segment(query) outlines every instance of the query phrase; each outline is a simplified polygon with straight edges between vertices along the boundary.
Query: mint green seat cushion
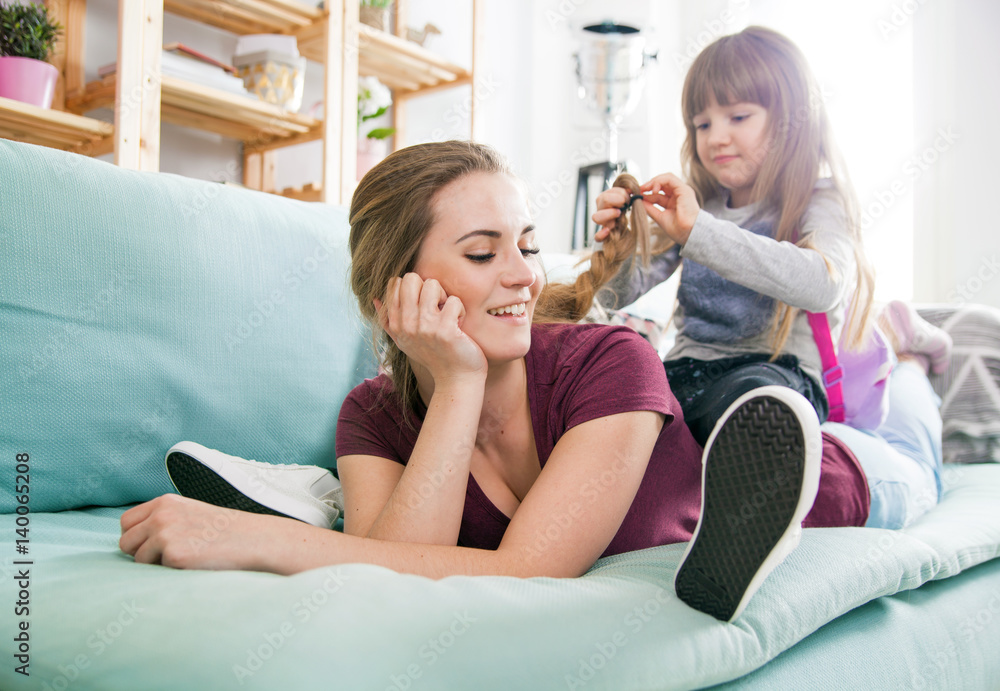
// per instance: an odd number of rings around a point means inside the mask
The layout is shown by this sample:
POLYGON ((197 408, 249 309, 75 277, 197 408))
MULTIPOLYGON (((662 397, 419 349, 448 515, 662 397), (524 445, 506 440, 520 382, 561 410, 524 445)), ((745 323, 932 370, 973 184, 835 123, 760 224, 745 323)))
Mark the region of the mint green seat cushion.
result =
MULTIPOLYGON (((1000 689, 1000 562, 1000 467, 991 464, 945 468, 943 501, 906 529, 822 528, 804 530, 801 544, 770 574, 736 623, 724 623, 688 607, 675 597, 673 579, 686 545, 681 543, 602 558, 584 577, 568 579, 456 576, 435 580, 364 564, 334 564, 289 576, 235 571, 186 571, 135 563, 118 549, 120 509, 99 508, 32 516, 30 616, 5 614, 11 632, 0 637, 0 689, 35 691, 43 688, 98 691, 290 689, 548 691, 640 691, 700 688, 729 682, 762 668, 748 679, 748 688, 771 690, 1000 689), (13 625, 30 621, 30 679, 15 673, 13 625)), ((19 590, 15 569, 0 558, 0 602, 13 609, 19 590)), ((15 545, 15 521, 0 519, 0 545, 15 545)))
MULTIPOLYGON (((15 454, 29 453, 31 510, 50 511, 93 505, 118 506, 149 499, 172 489, 164 469, 164 452, 177 441, 192 440, 233 454, 271 462, 334 465, 334 430, 340 403, 351 387, 374 372, 365 329, 361 326, 348 281, 347 221, 344 208, 298 202, 229 186, 159 173, 139 173, 75 155, 0 139, 0 355, 4 385, 0 401, 0 466, 11 469, 15 454)), ((13 481, 0 483, 0 512, 14 510, 13 481)))

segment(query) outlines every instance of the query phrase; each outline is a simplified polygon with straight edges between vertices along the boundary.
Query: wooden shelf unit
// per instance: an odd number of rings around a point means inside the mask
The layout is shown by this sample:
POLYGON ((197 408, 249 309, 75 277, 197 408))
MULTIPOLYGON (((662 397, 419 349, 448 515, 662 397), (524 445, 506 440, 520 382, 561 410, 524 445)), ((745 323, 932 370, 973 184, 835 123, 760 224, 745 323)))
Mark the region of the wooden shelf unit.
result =
POLYGON ((112 137, 114 127, 109 123, 57 110, 43 108, 11 99, 0 97, 0 137, 91 155, 100 155, 111 152, 113 146, 112 137))
MULTIPOLYGON (((275 193, 273 152, 276 148, 317 140, 323 141, 322 181, 296 189, 287 189, 281 193, 301 199, 346 203, 354 189, 357 151, 357 76, 376 76, 394 92, 395 145, 405 138, 405 102, 416 95, 473 83, 482 22, 480 0, 473 0, 473 51, 470 69, 454 65, 415 43, 359 23, 358 0, 326 0, 322 9, 300 0, 119 0, 117 74, 85 84, 82 58, 86 0, 46 0, 51 12, 66 29, 52 61, 61 71, 55 109, 48 111, 0 98, 0 136, 96 155, 114 151, 116 165, 142 170, 159 170, 160 121, 220 134, 243 142, 244 186, 275 193), (236 34, 273 33, 296 36, 301 55, 324 66, 324 118, 320 120, 288 111, 265 102, 160 74, 164 11, 236 34), (82 114, 103 107, 115 108, 115 125, 87 117, 82 114)), ((406 29, 407 0, 395 0, 397 33, 402 34, 406 29)), ((474 111, 471 138, 476 136, 474 111)))
MULTIPOLYGON (((393 91, 416 92, 471 83, 472 77, 471 72, 462 67, 452 64, 417 44, 359 23, 358 27, 359 61, 359 75, 364 76, 375 76, 393 91)), ((310 59, 317 59, 320 46, 311 32, 302 31, 300 35, 300 52, 310 59)))
POLYGON ((292 34, 302 28, 317 25, 325 18, 324 10, 297 0, 163 0, 164 11, 240 35, 260 33, 292 34))
POLYGON ((65 91, 68 86, 79 86, 83 81, 82 60, 84 15, 78 0, 46 0, 51 15, 64 27, 49 61, 56 66, 60 74, 51 109, 46 109, 17 101, 0 97, 0 137, 90 155, 102 155, 113 150, 113 125, 100 120, 65 112, 65 91), (72 82, 78 74, 80 80, 72 82))
MULTIPOLYGON (((169 76, 162 76, 160 85, 161 99, 161 113, 164 121, 179 125, 212 132, 264 147, 271 143, 296 138, 307 141, 309 136, 317 137, 321 121, 311 117, 291 112, 253 97, 248 97, 169 76)), ((67 109, 79 112, 114 106, 117 80, 114 74, 102 79, 89 83, 82 94, 67 99, 67 109)))

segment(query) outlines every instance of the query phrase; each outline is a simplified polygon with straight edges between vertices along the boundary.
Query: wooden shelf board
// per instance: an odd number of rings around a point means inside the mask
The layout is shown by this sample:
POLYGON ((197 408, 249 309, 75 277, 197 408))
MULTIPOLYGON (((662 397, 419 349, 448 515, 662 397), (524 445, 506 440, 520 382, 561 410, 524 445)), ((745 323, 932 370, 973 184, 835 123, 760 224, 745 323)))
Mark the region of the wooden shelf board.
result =
POLYGON ((324 53, 324 45, 328 23, 328 18, 324 13, 324 16, 311 24, 294 30, 300 52, 308 58, 320 63, 325 62, 324 53), (312 54, 312 56, 306 54, 303 49, 305 46, 312 54))
POLYGON ((395 92, 400 91, 417 91, 423 87, 419 82, 404 78, 380 66, 369 64, 359 64, 359 76, 373 76, 377 78, 389 88, 395 92))
POLYGON ((305 201, 315 202, 322 201, 322 189, 321 184, 315 183, 311 183, 301 187, 288 187, 276 193, 283 197, 305 201))
POLYGON ((277 106, 249 97, 239 95, 170 77, 163 77, 161 86, 162 104, 177 107, 173 115, 176 123, 197 128, 209 117, 217 124, 226 123, 232 125, 232 134, 226 135, 244 141, 265 142, 308 133, 319 128, 321 124, 319 120, 287 111, 277 106), (186 111, 191 114, 186 123, 182 114, 186 111))
POLYGON ((324 17, 324 10, 297 0, 164 0, 165 11, 241 35, 253 33, 275 33, 290 34, 301 28, 309 26, 324 17))
POLYGON ((260 153, 290 146, 321 140, 323 135, 322 131, 322 127, 317 127, 307 133, 297 135, 293 135, 286 138, 265 140, 255 139, 246 139, 242 140, 244 144, 244 153, 260 153))
POLYGON ((195 113, 212 116, 238 124, 248 124, 268 131, 270 136, 281 137, 306 132, 319 125, 320 120, 297 114, 255 98, 232 93, 172 77, 164 76, 161 83, 162 102, 186 108, 195 113))
MULTIPOLYGON (((418 91, 467 82, 471 76, 467 69, 453 64, 415 43, 362 24, 359 28, 359 73, 363 76, 376 76, 390 88, 408 91, 418 91)), ((296 31, 300 54, 316 62, 324 62, 325 20, 296 31)))
POLYGON ((259 130, 251 126, 235 124, 231 121, 196 113, 186 108, 168 103, 161 103, 161 116, 164 122, 217 134, 229 138, 241 140, 252 140, 256 137, 259 130))
POLYGON ((449 90, 459 86, 470 85, 473 83, 471 75, 468 75, 447 83, 443 83, 428 87, 420 87, 413 89, 407 89, 402 87, 394 92, 394 99, 397 101, 419 96, 427 95, 436 91, 449 90))
POLYGON ((93 81, 85 85, 84 89, 75 93, 67 93, 66 100, 67 109, 78 114, 82 114, 96 109, 113 107, 115 99, 116 82, 115 75, 111 74, 102 79, 93 81))
POLYGON ((405 55, 459 76, 468 73, 465 69, 449 62, 435 53, 428 50, 416 43, 373 28, 362 23, 359 27, 359 44, 362 54, 367 49, 393 54, 405 55))
MULTIPOLYGON (((164 75, 161 81, 161 108, 164 115, 171 123, 212 132, 243 141, 263 145, 272 141, 312 134, 320 129, 320 120, 286 110, 250 96, 245 96, 164 75)), ((88 83, 83 94, 75 95, 67 99, 68 106, 81 111, 114 106, 115 76, 111 75, 101 80, 88 83)))
MULTIPOLYGON (((444 71, 431 65, 423 64, 407 56, 395 56, 383 54, 362 53, 359 58, 359 74, 369 70, 398 75, 395 79, 390 76, 390 81, 412 82, 418 84, 418 88, 434 86, 445 83, 452 83, 459 76, 454 73, 444 71)), ((391 83, 385 82, 391 87, 391 83)))
POLYGON ((60 149, 79 150, 96 146, 102 140, 110 138, 115 130, 112 124, 62 111, 41 108, 14 100, 0 97, 0 137, 19 140, 60 149))

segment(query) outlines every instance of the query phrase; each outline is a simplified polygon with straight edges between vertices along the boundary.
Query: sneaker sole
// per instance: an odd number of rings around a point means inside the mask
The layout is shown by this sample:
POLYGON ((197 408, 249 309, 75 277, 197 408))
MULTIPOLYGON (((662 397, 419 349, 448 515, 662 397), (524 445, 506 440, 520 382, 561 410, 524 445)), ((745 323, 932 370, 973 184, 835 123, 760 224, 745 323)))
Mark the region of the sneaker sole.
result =
POLYGON ((319 526, 326 525, 323 517, 309 519, 292 514, 276 510, 251 498, 248 493, 235 486, 216 471, 196 458, 181 451, 172 451, 165 457, 168 474, 177 491, 183 496, 206 502, 217 506, 259 514, 289 518, 319 526))
MULTIPOLYGON (((798 531, 815 498, 819 477, 819 451, 810 440, 810 429, 803 429, 802 415, 816 416, 807 402, 808 411, 796 408, 781 398, 760 394, 758 389, 736 401, 724 417, 725 422, 708 441, 709 457, 703 468, 702 513, 697 527, 676 575, 674 587, 679 598, 692 607, 723 621, 731 621, 739 615, 764 579, 797 543, 798 531), (806 463, 811 452, 816 462, 806 463)), ((818 442, 819 430, 817 419, 814 432, 818 442)))

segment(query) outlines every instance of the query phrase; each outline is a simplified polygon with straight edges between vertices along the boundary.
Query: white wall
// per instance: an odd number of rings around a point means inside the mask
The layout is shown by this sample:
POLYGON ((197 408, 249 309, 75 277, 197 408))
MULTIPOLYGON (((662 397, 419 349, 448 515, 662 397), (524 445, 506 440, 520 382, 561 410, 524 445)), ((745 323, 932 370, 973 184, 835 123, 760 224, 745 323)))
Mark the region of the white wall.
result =
MULTIPOLYGON (((1000 306, 1000 267, 993 258, 1000 248, 990 206, 1000 145, 986 121, 1000 110, 1000 54, 994 38, 1000 33, 1000 3, 990 0, 875 0, 869 3, 768 0, 485 0, 485 58, 476 87, 455 89, 410 102, 410 142, 467 136, 470 99, 475 99, 483 140, 502 150, 529 184, 545 251, 566 251, 570 246, 577 166, 606 159, 601 124, 577 97, 574 57, 582 25, 608 18, 642 27, 659 58, 648 70, 646 91, 636 111, 623 122, 619 150, 646 176, 677 168, 682 129, 679 112, 680 85, 691 58, 712 39, 752 23, 765 23, 789 34, 802 46, 822 81, 835 78, 839 68, 852 62, 851 48, 864 43, 877 52, 869 70, 878 76, 871 91, 839 85, 828 103, 833 118, 850 121, 845 130, 868 133, 867 140, 837 132, 865 204, 877 206, 893 189, 901 190, 874 225, 868 240, 891 296, 936 301, 971 299, 1000 306), (900 45, 913 52, 914 69, 911 102, 872 105, 881 85, 894 85, 900 45), (956 141, 943 136, 947 131, 959 134, 956 141)), ((216 136, 164 125, 160 169, 208 179, 239 179, 239 144, 216 136)), ((444 31, 429 46, 460 65, 470 63, 469 0, 411 0, 411 25, 432 21, 444 31)), ((93 78, 99 65, 113 61, 117 0, 88 0, 87 78, 93 78)), ((168 15, 165 24, 165 40, 182 40, 224 60, 232 54, 235 37, 168 15)), ((312 143, 285 153, 278 161, 278 186, 305 184, 319 177, 318 145, 312 143)), ((310 64, 304 109, 320 97, 320 73, 310 64)))
POLYGON ((1000 4, 992 0, 955 0, 919 4, 910 15, 915 31, 915 59, 919 76, 916 82, 916 152, 920 159, 921 175, 916 196, 915 295, 920 300, 971 301, 1000 306, 1000 236, 996 211, 997 184, 1000 180, 1000 138, 996 137, 995 113, 1000 109, 1000 54, 996 38, 1000 29, 1000 4))

